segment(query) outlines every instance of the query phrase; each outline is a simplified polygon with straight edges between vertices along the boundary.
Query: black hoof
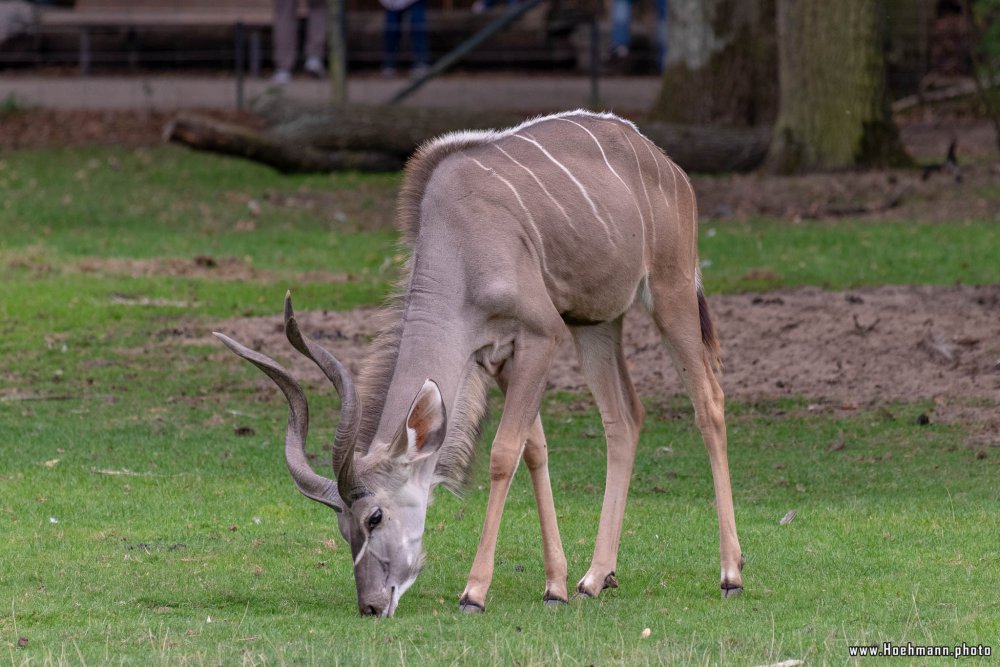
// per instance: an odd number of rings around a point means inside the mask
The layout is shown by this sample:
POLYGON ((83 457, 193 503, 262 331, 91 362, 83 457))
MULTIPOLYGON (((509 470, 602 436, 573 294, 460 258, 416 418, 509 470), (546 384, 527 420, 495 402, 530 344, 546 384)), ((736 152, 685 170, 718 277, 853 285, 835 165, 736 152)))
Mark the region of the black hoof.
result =
POLYGON ((723 599, 728 598, 738 597, 742 595, 743 591, 743 586, 728 587, 723 583, 721 591, 721 595, 723 599))
POLYGON ((607 576, 604 581, 603 585, 603 589, 613 588, 617 588, 619 584, 616 578, 615 572, 610 572, 607 576))
POLYGON ((482 614, 485 610, 483 606, 470 601, 466 596, 459 600, 459 609, 462 613, 471 614, 482 614))
POLYGON ((545 606, 558 606, 562 605, 567 604, 567 600, 562 598, 551 596, 543 597, 543 602, 545 606))

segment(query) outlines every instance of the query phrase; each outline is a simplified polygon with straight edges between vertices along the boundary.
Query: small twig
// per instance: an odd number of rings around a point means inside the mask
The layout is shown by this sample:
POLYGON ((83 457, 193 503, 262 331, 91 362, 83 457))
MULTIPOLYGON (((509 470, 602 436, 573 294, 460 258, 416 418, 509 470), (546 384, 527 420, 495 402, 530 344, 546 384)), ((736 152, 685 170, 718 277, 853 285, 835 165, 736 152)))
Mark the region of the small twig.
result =
POLYGON ((68 395, 30 395, 16 394, 14 395, 0 397, 0 402, 31 401, 39 401, 72 400, 79 397, 68 395))
POLYGON ((153 476, 153 473, 142 473, 133 471, 126 469, 100 469, 92 467, 90 470, 92 473, 113 476, 153 476))
POLYGON ((874 330, 880 322, 880 318, 877 317, 870 325, 862 325, 859 321, 857 314, 852 315, 856 333, 863 336, 866 335, 874 330))

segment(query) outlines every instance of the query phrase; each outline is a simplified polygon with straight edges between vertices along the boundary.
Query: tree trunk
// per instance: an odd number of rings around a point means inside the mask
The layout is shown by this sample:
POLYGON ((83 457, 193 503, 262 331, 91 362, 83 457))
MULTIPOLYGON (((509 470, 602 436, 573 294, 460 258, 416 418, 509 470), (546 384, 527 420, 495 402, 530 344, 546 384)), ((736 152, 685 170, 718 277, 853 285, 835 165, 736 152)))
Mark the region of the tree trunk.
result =
POLYGON ((775 39, 775 0, 669 0, 667 48, 660 92, 650 116, 662 121, 689 124, 717 124, 748 126, 773 123, 777 110, 777 49, 775 39))
POLYGON ((781 101, 768 162, 769 169, 780 173, 865 167, 903 166, 910 163, 889 110, 884 57, 885 33, 883 6, 881 0, 778 0, 778 42, 781 101))

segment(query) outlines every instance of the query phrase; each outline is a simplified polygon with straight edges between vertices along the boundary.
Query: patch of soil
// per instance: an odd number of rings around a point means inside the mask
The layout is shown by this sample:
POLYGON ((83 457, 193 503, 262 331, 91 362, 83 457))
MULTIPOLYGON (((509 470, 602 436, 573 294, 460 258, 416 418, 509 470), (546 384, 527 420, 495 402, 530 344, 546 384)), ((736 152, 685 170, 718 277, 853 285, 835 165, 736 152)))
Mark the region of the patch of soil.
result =
MULTIPOLYGON (((175 114, 171 112, 133 111, 107 111, 36 109, 21 110, 0 113, 0 149, 90 146, 95 145, 110 145, 130 147, 151 146, 161 143, 164 128, 175 114)), ((205 114, 223 121, 247 124, 254 127, 262 127, 262 123, 256 115, 243 112, 220 110, 206 110, 205 114)))
MULTIPOLYGON (((815 288, 744 295, 711 297, 709 301, 723 344, 727 369, 720 379, 728 397, 746 401, 801 397, 815 403, 814 409, 849 410, 930 399, 936 403, 932 420, 960 421, 982 431, 1000 431, 1000 285, 981 287, 886 286, 831 293, 815 288)), ((625 347, 630 373, 641 396, 667 396, 683 391, 650 317, 635 308, 625 318, 625 347)), ((345 312, 301 312, 298 317, 302 330, 330 349, 356 374, 368 343, 378 328, 378 314, 373 308, 345 312)), ((231 320, 218 325, 216 329, 279 360, 296 374, 318 385, 326 384, 318 370, 306 359, 293 353, 283 334, 280 316, 231 320)), ((571 343, 567 342, 555 358, 548 385, 550 389, 581 391, 586 389, 571 343)), ((204 344, 207 338, 199 336, 195 341, 204 344)))
MULTIPOLYGON (((189 277, 230 281, 274 282, 278 280, 278 273, 257 268, 245 259, 234 257, 220 257, 200 255, 192 258, 164 258, 142 259, 112 258, 88 258, 81 260, 78 265, 79 270, 86 273, 102 273, 137 277, 156 276, 189 277)), ((351 277, 346 274, 336 274, 318 271, 313 271, 302 275, 302 280, 310 282, 335 283, 350 281, 351 277)))
POLYGON ((1000 191, 996 186, 1000 179, 1000 163, 960 166, 958 173, 941 171, 928 174, 915 170, 845 172, 791 176, 778 176, 763 174, 736 174, 713 177, 695 176, 692 180, 698 199, 699 211, 702 216, 717 219, 745 219, 756 216, 773 216, 793 221, 842 218, 891 219, 936 223, 992 219, 1000 206, 1000 191))

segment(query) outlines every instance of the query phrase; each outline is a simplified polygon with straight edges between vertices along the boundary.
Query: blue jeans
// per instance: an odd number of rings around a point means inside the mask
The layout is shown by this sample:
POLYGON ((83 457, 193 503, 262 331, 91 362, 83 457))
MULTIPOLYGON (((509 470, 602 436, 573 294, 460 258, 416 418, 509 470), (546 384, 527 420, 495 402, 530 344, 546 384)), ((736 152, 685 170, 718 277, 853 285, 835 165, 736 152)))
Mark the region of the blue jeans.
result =
POLYGON ((385 21, 384 44, 385 48, 384 67, 394 69, 396 66, 402 31, 402 23, 405 15, 409 15, 409 29, 415 65, 427 65, 429 60, 428 51, 426 11, 427 0, 418 0, 407 8, 400 10, 386 10, 385 21))
MULTIPOLYGON (((628 48, 630 40, 630 28, 632 4, 633 0, 614 0, 612 10, 612 48, 623 46, 628 48)), ((664 65, 667 48, 667 6, 668 0, 653 0, 655 5, 657 20, 658 65, 661 71, 664 65)))

